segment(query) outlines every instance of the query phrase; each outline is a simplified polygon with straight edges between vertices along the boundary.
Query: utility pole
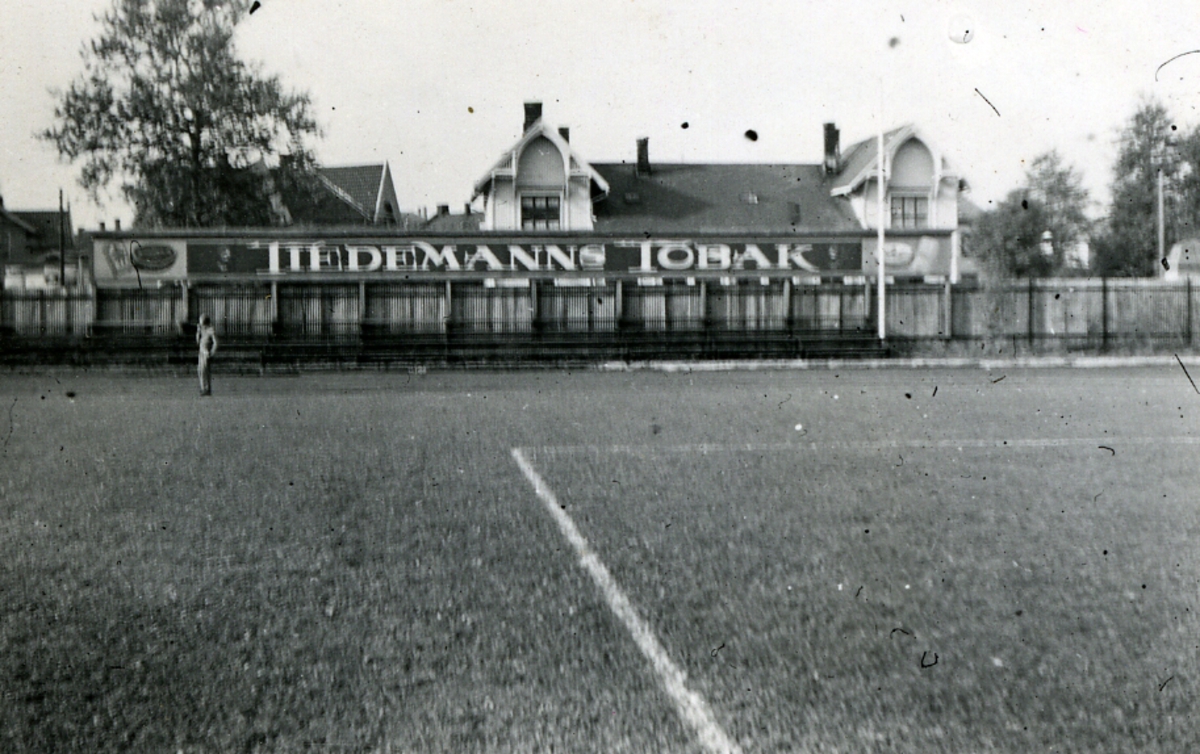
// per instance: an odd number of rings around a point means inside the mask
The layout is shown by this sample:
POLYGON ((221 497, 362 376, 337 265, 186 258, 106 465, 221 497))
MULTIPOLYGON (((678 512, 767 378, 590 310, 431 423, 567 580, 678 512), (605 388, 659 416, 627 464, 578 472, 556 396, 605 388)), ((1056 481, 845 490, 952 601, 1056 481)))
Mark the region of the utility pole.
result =
MULTIPOLYGON (((1157 220, 1158 242, 1158 261, 1160 265, 1165 259, 1165 223, 1164 200, 1164 168, 1160 166, 1157 172, 1157 220)), ((1158 264, 1154 265, 1157 269, 1158 264)))

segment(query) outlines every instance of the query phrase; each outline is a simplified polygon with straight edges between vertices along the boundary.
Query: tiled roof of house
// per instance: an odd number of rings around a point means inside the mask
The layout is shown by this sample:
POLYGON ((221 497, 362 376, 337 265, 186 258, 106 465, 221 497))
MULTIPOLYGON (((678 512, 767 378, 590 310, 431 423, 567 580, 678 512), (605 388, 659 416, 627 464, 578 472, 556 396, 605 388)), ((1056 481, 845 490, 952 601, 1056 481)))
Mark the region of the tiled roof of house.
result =
MULTIPOLYGON (((36 240, 31 246, 31 250, 35 253, 58 250, 60 226, 60 213, 56 210, 12 210, 11 214, 32 228, 36 240)), ((64 246, 67 250, 72 249, 74 240, 69 209, 61 215, 64 246)))
POLYGON ((386 167, 385 163, 353 166, 323 167, 318 168, 319 175, 339 190, 338 195, 369 219, 374 219, 380 191, 386 167))
POLYGON ((477 233, 484 215, 480 213, 464 214, 437 214, 425 221, 423 230, 452 233, 477 233))
POLYGON ((20 217, 18 213, 12 212, 0 207, 0 218, 20 228, 30 235, 37 235, 38 229, 20 217))
POLYGON ((650 175, 638 177, 634 164, 622 163, 592 164, 611 187, 606 198, 594 205, 596 231, 619 233, 706 233, 745 232, 775 234, 836 232, 857 230, 861 228, 847 199, 830 196, 831 182, 820 165, 796 164, 654 164, 650 175))

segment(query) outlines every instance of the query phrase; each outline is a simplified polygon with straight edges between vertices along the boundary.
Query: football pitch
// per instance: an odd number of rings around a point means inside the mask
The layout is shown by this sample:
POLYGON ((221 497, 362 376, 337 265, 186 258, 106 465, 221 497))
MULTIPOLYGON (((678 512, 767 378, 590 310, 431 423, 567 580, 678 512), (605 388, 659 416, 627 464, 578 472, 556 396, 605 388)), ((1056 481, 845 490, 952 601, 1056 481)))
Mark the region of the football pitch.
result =
POLYGON ((696 373, 542 371, 318 374, 296 377, 215 377, 213 398, 198 398, 194 378, 74 374, 0 377, 0 745, 3 751, 318 752, 961 752, 998 751, 1181 752, 1200 745, 1200 583, 1200 398, 1181 368, 1085 370, 857 370, 696 373))

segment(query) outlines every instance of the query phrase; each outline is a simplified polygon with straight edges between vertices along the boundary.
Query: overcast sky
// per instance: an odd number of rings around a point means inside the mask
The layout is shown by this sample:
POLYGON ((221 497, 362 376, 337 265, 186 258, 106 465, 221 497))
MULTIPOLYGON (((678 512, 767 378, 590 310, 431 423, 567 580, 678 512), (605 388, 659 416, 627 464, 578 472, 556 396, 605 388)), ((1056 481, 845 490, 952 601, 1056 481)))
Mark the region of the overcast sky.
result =
MULTIPOLYGON (((325 137, 315 145, 319 160, 330 165, 390 161, 404 211, 447 203, 460 212, 473 184, 520 134, 524 100, 543 100, 548 124, 570 126, 572 146, 594 163, 634 159, 636 138, 648 136, 652 161, 820 162, 822 122, 835 121, 844 144, 873 135, 881 120, 888 127, 913 121, 938 145, 972 186, 972 198, 985 208, 1020 183, 1026 161, 1054 147, 1081 171, 1095 199, 1106 200, 1118 130, 1145 96, 1162 100, 1184 129, 1200 123, 1200 54, 1185 55, 1156 70, 1171 57, 1200 48, 1200 5, 1196 0, 1010 3, 959 1, 874 2, 615 0, 531 3, 484 0, 265 0, 238 32, 240 54, 311 94, 325 137), (965 21, 974 35, 965 45, 951 41, 951 31, 965 21)), ((52 122, 52 88, 64 88, 81 70, 79 48, 99 29, 92 17, 112 0, 78 0, 38 3, 0 0, 0 191, 8 208, 51 208, 64 188, 80 226, 132 215, 114 194, 102 208, 90 202, 76 182, 79 167, 61 163, 52 148, 32 135, 52 122)))

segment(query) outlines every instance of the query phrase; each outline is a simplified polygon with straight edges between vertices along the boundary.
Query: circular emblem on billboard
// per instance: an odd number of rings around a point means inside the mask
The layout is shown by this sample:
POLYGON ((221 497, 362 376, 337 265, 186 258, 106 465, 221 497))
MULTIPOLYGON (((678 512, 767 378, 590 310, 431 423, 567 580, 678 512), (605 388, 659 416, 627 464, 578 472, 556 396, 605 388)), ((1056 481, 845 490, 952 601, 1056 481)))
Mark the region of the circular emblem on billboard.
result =
POLYGON ((160 271, 168 269, 175 263, 177 256, 175 249, 167 245, 135 245, 132 250, 131 259, 133 266, 141 270, 150 271, 160 271))
POLYGON ((891 266, 903 267, 909 265, 913 260, 915 256, 915 250, 911 243, 899 242, 887 242, 884 246, 884 254, 885 264, 891 266))

